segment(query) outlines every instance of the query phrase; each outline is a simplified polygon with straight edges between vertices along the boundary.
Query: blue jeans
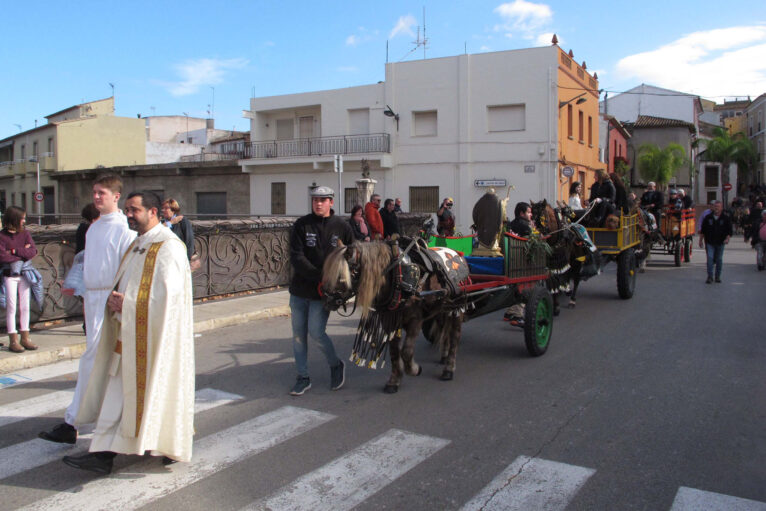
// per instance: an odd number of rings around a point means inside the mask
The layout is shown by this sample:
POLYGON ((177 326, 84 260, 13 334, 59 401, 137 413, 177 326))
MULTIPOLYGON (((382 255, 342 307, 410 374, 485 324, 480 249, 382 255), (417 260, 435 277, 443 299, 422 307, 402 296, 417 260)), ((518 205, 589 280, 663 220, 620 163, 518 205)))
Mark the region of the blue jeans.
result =
POLYGON ((715 278, 720 278, 722 272, 724 244, 716 245, 706 243, 707 269, 707 274, 709 278, 713 278, 714 274, 713 270, 715 266, 715 278))
POLYGON ((340 363, 331 340, 325 331, 330 312, 325 309, 321 300, 313 300, 290 295, 289 303, 291 310, 291 316, 293 336, 293 348, 296 367, 299 377, 308 377, 307 359, 308 347, 307 338, 309 334, 313 340, 318 342, 320 349, 326 357, 328 363, 332 368, 340 363))

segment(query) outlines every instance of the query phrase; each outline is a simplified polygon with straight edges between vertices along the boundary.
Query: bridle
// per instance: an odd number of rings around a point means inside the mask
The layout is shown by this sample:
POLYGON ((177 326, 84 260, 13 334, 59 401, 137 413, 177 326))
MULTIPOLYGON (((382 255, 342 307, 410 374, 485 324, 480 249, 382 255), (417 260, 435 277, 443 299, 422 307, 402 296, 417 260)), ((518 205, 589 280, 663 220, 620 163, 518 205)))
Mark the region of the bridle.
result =
MULTIPOLYGON (((344 256, 348 264, 351 278, 351 284, 347 289, 330 292, 325 291, 320 282, 319 292, 327 309, 331 311, 338 311, 342 308, 345 313, 347 311, 346 304, 349 300, 355 296, 359 281, 361 268, 359 262, 359 252, 355 250, 349 250, 349 246, 344 256)), ((347 314, 341 314, 339 311, 338 314, 344 317, 349 317, 355 312, 356 306, 356 300, 351 312, 347 314)))

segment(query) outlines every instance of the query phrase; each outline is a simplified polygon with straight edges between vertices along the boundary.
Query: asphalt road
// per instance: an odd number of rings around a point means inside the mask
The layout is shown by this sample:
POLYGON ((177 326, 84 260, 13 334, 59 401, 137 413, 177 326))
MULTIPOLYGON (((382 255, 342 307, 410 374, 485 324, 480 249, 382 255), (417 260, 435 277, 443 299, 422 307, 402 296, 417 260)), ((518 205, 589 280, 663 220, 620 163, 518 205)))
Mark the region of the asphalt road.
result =
MULTIPOLYGON (((398 395, 381 393, 389 371, 348 367, 346 386, 336 393, 329 389, 329 369, 315 345, 310 346, 309 366, 314 387, 300 398, 287 395, 294 380, 289 319, 283 317, 204 333, 197 342, 197 389, 210 388, 242 397, 197 414, 195 456, 204 454, 203 442, 222 432, 219 443, 211 443, 210 456, 229 453, 238 458, 219 463, 214 471, 176 465, 171 470, 188 475, 173 488, 167 470, 136 457, 119 457, 112 478, 103 480, 67 467, 55 460, 20 473, 1 467, 10 450, 56 423, 61 411, 0 426, 0 474, 12 474, 0 479, 0 509, 65 509, 65 504, 44 499, 71 498, 71 507, 123 509, 112 498, 150 509, 240 509, 251 505, 265 509, 437 509, 485 508, 490 509, 646 510, 703 509, 722 500, 719 509, 766 509, 766 339, 762 314, 766 313, 766 272, 756 272, 754 252, 737 240, 726 251, 723 284, 705 284, 704 255, 697 249, 692 264, 674 268, 671 256, 654 256, 645 273, 639 275, 634 298, 622 301, 617 295, 614 266, 580 286, 577 309, 564 309, 554 324, 550 348, 544 356, 532 359, 525 351, 522 332, 502 322, 500 312, 465 323, 454 381, 439 381, 438 353, 420 338, 415 358, 424 366, 422 376, 405 378, 398 395), (287 413, 274 432, 264 434, 274 444, 259 450, 235 436, 260 430, 259 418, 287 413), (280 434, 302 424, 306 428, 281 440, 280 434), (154 490, 157 500, 142 500, 154 490)), ((0 408, 73 387, 73 374, 0 390, 0 408)), ((342 357, 349 355, 358 318, 331 317, 329 330, 342 357)), ((38 455, 32 442, 27 457, 38 455)))

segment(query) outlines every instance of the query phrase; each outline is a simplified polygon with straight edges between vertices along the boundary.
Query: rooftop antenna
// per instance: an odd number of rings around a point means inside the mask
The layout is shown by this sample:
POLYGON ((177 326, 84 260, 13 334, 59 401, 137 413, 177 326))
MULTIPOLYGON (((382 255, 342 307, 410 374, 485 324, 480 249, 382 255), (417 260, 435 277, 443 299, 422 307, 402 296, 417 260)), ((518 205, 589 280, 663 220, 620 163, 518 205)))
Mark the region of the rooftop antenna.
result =
POLYGON ((400 61, 402 61, 415 51, 422 46, 423 50, 423 58, 426 59, 426 53, 428 40, 426 36, 425 17, 425 7, 423 7, 423 34, 421 39, 420 26, 418 26, 417 33, 417 37, 416 41, 411 42, 415 45, 400 61))

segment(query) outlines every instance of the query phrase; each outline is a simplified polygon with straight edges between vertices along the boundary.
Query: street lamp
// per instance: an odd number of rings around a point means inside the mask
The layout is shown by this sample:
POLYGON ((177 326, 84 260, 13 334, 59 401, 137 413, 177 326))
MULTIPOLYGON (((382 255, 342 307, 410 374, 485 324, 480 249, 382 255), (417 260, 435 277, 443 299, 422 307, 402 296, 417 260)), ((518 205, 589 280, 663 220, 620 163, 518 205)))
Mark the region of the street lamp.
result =
POLYGON ((36 193, 34 199, 37 203, 38 221, 38 225, 41 225, 42 211, 42 201, 37 201, 37 196, 41 193, 40 184, 40 168, 39 157, 36 154, 29 158, 30 162, 36 162, 36 182, 37 180, 36 193))
POLYGON ((386 105, 386 109, 383 112, 384 115, 388 117, 394 118, 396 122, 397 131, 398 133, 399 125, 399 121, 400 117, 399 114, 395 113, 389 105, 386 105))
POLYGON ((579 105, 587 101, 587 99, 588 98, 582 97, 586 95, 586 91, 576 96, 568 100, 569 101, 560 101, 559 104, 559 109, 576 100, 575 104, 579 105))

